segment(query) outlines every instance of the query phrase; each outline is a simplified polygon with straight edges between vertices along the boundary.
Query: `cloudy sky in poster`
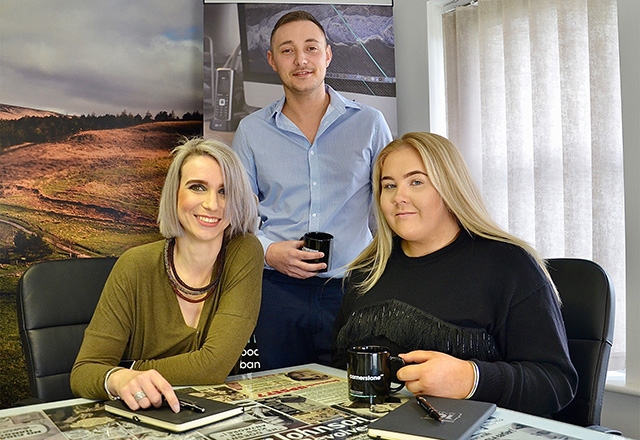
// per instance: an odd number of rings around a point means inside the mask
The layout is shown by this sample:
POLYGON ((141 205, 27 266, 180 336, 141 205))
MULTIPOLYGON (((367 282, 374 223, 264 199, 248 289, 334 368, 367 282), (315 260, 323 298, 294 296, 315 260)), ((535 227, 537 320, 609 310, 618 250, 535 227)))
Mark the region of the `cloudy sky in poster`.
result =
POLYGON ((0 103, 72 114, 119 114, 125 110, 130 113, 144 115, 148 110, 154 115, 159 111, 174 111, 180 118, 185 112, 202 111, 202 0, 0 0, 0 103))

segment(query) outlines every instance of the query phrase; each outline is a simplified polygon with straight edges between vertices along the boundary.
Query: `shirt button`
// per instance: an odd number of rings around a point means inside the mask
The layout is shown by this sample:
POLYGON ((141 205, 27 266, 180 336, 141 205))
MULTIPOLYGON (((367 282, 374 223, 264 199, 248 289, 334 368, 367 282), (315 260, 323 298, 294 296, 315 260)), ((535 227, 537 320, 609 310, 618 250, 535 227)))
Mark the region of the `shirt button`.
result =
POLYGON ((316 218, 317 216, 316 212, 315 214, 314 212, 312 215, 313 218, 316 218))
POLYGON ((314 150, 310 151, 310 155, 314 155, 316 153, 313 151, 314 150))
POLYGON ((312 186, 316 186, 317 184, 317 183, 315 180, 312 184, 314 185, 312 186))

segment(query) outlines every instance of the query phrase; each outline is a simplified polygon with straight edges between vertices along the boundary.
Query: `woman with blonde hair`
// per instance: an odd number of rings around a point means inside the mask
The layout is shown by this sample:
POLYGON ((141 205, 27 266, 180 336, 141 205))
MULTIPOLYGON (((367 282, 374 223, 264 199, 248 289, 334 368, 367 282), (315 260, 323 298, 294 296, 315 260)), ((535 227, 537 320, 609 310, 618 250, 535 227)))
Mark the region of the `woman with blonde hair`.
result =
POLYGON ((173 151, 173 160, 168 170, 160 200, 158 223, 164 239, 127 250, 118 259, 106 283, 92 320, 86 330, 83 342, 71 374, 71 388, 77 396, 95 399, 121 399, 133 410, 162 405, 164 400, 178 413, 180 407, 172 386, 222 383, 236 364, 256 324, 260 305, 263 263, 262 248, 254 232, 257 222, 257 204, 239 158, 229 147, 219 141, 194 138, 187 139, 173 151))
POLYGON ((504 407, 534 414, 547 415, 558 411, 572 400, 577 386, 577 374, 570 360, 558 294, 543 261, 529 244, 503 230, 492 220, 457 148, 447 138, 431 133, 409 133, 386 146, 377 157, 372 176, 377 220, 377 232, 372 242, 347 269, 346 294, 335 325, 334 365, 344 367, 347 348, 358 345, 386 345, 408 363, 398 371, 398 377, 412 393, 490 401, 504 407))

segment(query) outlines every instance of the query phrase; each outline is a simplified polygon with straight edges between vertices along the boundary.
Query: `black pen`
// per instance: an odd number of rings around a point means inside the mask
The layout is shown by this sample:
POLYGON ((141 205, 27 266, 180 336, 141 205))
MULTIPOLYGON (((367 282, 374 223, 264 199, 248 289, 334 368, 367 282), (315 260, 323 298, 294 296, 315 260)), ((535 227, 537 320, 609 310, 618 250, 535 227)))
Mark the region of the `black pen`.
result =
POLYGON ((179 401, 180 407, 186 409, 196 412, 204 413, 206 411, 204 407, 200 406, 194 402, 189 400, 183 399, 178 399, 179 401))
MULTIPOLYGON (((181 409, 191 410, 191 411, 203 413, 207 410, 203 407, 190 400, 184 399, 180 399, 179 397, 178 401, 181 409)), ((165 397, 163 395, 163 404, 167 404, 168 406, 168 403, 165 397)))
POLYGON ((427 415, 441 423, 443 422, 442 416, 438 413, 438 412, 424 397, 420 396, 416 396, 416 400, 418 404, 419 405, 426 411, 427 415))

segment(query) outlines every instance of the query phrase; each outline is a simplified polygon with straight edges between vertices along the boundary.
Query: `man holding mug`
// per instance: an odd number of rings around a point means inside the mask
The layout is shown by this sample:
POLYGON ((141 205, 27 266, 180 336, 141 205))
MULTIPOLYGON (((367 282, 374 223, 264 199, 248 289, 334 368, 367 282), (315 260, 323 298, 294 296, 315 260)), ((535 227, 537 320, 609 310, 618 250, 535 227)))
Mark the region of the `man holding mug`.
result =
POLYGON ((344 268, 372 239, 369 223, 372 191, 370 178, 373 161, 380 150, 393 139, 381 111, 345 98, 323 82, 333 55, 323 27, 313 15, 303 11, 292 11, 279 18, 272 31, 268 62, 281 79, 285 96, 272 104, 248 116, 241 121, 233 141, 233 147, 242 159, 259 202, 261 224, 258 236, 266 253, 261 310, 255 333, 262 369, 270 369, 315 362, 328 365, 331 358, 332 326, 341 303, 344 268), (332 267, 323 262, 308 262, 320 258, 318 253, 303 250, 302 235, 313 230, 332 234, 332 267))

